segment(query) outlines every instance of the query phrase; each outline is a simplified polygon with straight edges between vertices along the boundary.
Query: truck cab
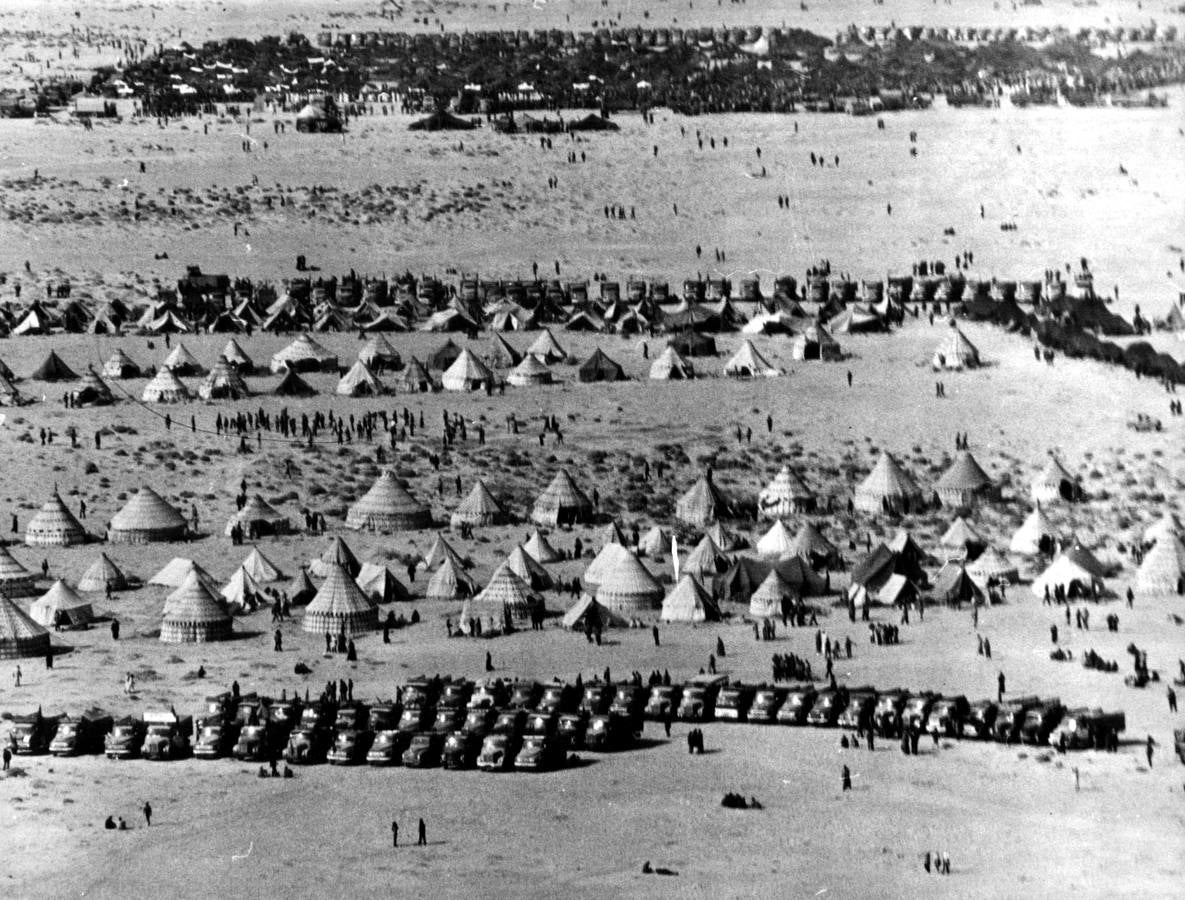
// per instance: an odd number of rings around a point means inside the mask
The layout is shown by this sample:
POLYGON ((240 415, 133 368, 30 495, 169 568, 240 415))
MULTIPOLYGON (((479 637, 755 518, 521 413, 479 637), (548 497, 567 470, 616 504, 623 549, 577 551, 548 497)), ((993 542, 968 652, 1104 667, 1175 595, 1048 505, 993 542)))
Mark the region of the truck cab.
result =
POLYGON ((633 725, 630 720, 611 714, 604 714, 590 717, 585 736, 585 746, 588 750, 604 752, 629 749, 640 736, 640 730, 633 725))
POLYGON ((393 728, 386 728, 375 732, 366 756, 367 763, 372 766, 383 766, 396 765, 401 764, 403 753, 409 745, 416 732, 412 731, 400 731, 393 728))
POLYGON ((1043 703, 1026 711, 1021 730, 1021 738, 1025 744, 1043 745, 1048 743, 1050 735, 1061 719, 1065 712, 1065 708, 1058 700, 1054 699, 1043 703))
POLYGON ((755 692, 753 702, 749 710, 748 721, 752 724, 773 724, 776 720, 776 716, 788 693, 787 688, 760 686, 755 692))
POLYGON ((13 751, 18 755, 40 755, 48 752, 62 716, 44 716, 40 709, 34 713, 14 717, 10 738, 13 751))
POLYGON ((1121 711, 1107 713, 1098 708, 1082 708, 1068 711, 1050 735, 1049 740, 1051 744, 1063 749, 1095 748, 1107 749, 1125 728, 1126 723, 1125 714, 1121 711))
POLYGON ((574 687, 566 684, 550 683, 543 686, 541 696, 535 708, 537 712, 546 713, 564 713, 572 711, 576 706, 580 698, 579 694, 574 687))
POLYGON ((524 735, 556 736, 559 717, 558 713, 532 712, 527 715, 523 731, 524 735))
POLYGON ((520 748, 514 759, 514 768, 523 771, 548 771, 562 767, 564 756, 558 742, 554 737, 532 734, 524 737, 520 748))
POLYGON ((965 696, 960 695, 953 697, 943 697, 936 700, 930 710, 925 721, 924 729, 927 733, 950 737, 957 737, 962 733, 963 727, 969 716, 970 706, 965 696))
POLYGON ((582 749, 585 745, 588 723, 590 718, 587 713, 578 711, 560 714, 558 722, 557 733, 566 748, 570 750, 582 749))
POLYGON ((231 755, 235 760, 254 762, 269 762, 282 752, 291 734, 283 730, 278 723, 270 721, 264 723, 259 723, 241 726, 231 751, 231 755))
POLYGON ((497 710, 487 707, 467 710, 465 719, 459 730, 463 733, 477 737, 482 738, 491 731, 498 715, 497 710))
POLYGON ((902 733, 903 723, 902 716, 909 694, 903 690, 893 690, 880 694, 874 712, 874 724, 877 735, 884 737, 893 737, 898 736, 902 733))
POLYGON ((646 719, 654 721, 664 721, 669 718, 673 718, 675 712, 678 708, 681 697, 681 686, 675 685, 652 685, 644 710, 644 715, 646 719))
POLYGON ((1041 699, 1035 695, 1031 695, 1012 699, 1006 702, 999 704, 996 717, 992 727, 993 735, 996 741, 1007 743, 1015 742, 1020 740, 1023 725, 1027 712, 1041 703, 1041 699))
POLYGON ((850 693, 847 705, 837 719, 838 727, 853 729, 862 732, 872 726, 873 714, 877 700, 877 695, 873 692, 863 691, 850 693))
POLYGON ((446 769, 469 769, 474 767, 482 744, 482 739, 476 735, 459 732, 446 736, 441 753, 441 766, 446 769))
POLYGON ((191 738, 193 727, 192 716, 179 716, 171 711, 146 712, 144 716, 146 731, 141 750, 141 757, 150 760, 171 760, 187 757, 192 751, 191 738))
POLYGON ((525 710, 507 709, 498 714, 489 734, 501 734, 510 736, 516 739, 521 737, 525 729, 527 715, 525 710))
POLYGON ((441 764, 441 754, 445 739, 445 734, 434 732, 425 732, 413 736, 409 745, 402 755, 402 762, 405 767, 422 768, 434 767, 441 764))
POLYGON ((105 739, 105 754, 110 759, 131 759, 139 756, 145 730, 145 726, 143 720, 132 717, 125 717, 114 721, 112 729, 105 739))
POLYGON ((903 727, 907 730, 922 730, 930 711, 937 700, 941 699, 939 695, 927 692, 913 695, 907 700, 902 713, 902 719, 903 727))
POLYGON ((788 689, 785 699, 777 712, 776 720, 778 724, 791 725, 802 725, 806 724, 809 714, 817 699, 818 693, 812 685, 788 689))
POLYGON ((333 738, 333 724, 336 714, 336 706, 330 702, 319 700, 303 708, 300 722, 291 731, 284 754, 286 761, 295 764, 313 764, 323 762, 333 738))
POLYGON ((600 714, 607 711, 615 695, 616 689, 614 684, 602 682, 597 682, 585 685, 579 704, 579 709, 586 712, 590 715, 600 714))
POLYGON ((99 753, 103 752, 105 736, 111 731, 113 721, 111 715, 95 710, 76 717, 65 717, 59 722, 52 740, 49 745, 49 752, 56 757, 73 756, 85 754, 99 753))
POLYGON ((635 720, 640 721, 644 710, 647 698, 647 692, 645 687, 639 684, 627 683, 618 685, 608 710, 610 714, 619 716, 631 721, 635 720))
POLYGON ((351 702, 339 708, 334 726, 335 732, 333 743, 327 754, 327 761, 332 765, 350 765, 364 762, 375 734, 365 728, 369 721, 369 710, 366 704, 351 702))
POLYGON ((200 759, 217 759, 230 755, 235 747, 241 732, 238 723, 222 716, 203 717, 197 724, 197 731, 193 749, 194 757, 200 759))
POLYGON ((840 714, 847 705, 848 693, 842 686, 834 690, 826 689, 818 694, 806 718, 808 724, 815 727, 825 727, 834 726, 840 714))
POLYGON ((722 721, 745 722, 756 691, 755 687, 738 682, 722 686, 717 697, 715 712, 716 719, 722 721))
POLYGON ((422 676, 404 684, 400 692, 400 702, 403 710, 427 707, 434 707, 442 687, 442 682, 437 678, 429 678, 422 676))
POLYGON ((489 679, 475 685, 467 704, 467 709, 489 709, 500 708, 506 705, 509 693, 502 679, 489 679))
POLYGON ((961 737, 972 737, 983 740, 991 739, 995 733, 994 729, 999 710, 998 702, 988 699, 984 699, 971 704, 961 728, 961 737))
POLYGON ((199 721, 206 721, 213 718, 233 718, 236 710, 236 702, 232 693, 228 691, 213 695, 207 695, 204 699, 204 707, 199 716, 199 721))
POLYGON ((435 710, 429 707, 404 707, 396 726, 396 730, 403 733, 414 734, 428 729, 435 717, 435 710))
POLYGON ((538 702, 542 689, 538 683, 533 681, 522 681, 514 683, 511 687, 510 696, 505 706, 509 709, 516 709, 529 710, 534 708, 538 702))
POLYGON ((269 709, 269 722, 282 737, 285 742, 288 735, 301 719, 303 704, 299 698, 295 697, 291 699, 274 700, 269 709))
POLYGON ((684 685, 678 711, 678 718, 683 721, 704 722, 712 721, 715 715, 716 701, 721 688, 727 683, 727 676, 719 675, 695 676, 684 685))
POLYGON ((478 768, 487 771, 508 771, 513 768, 515 757, 518 751, 518 740, 510 734, 504 733, 494 733, 486 736, 476 762, 478 768))
POLYGON ((450 710, 457 709, 464 710, 473 692, 473 683, 465 679, 449 680, 443 683, 436 704, 437 710, 450 710))

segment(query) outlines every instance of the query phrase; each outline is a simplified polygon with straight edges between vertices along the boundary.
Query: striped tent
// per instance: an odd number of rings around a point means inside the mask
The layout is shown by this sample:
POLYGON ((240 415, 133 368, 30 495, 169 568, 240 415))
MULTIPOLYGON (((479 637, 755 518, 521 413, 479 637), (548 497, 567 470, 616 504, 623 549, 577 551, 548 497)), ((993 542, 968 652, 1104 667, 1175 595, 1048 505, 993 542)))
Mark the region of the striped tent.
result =
POLYGON ((164 365, 149 382, 145 387, 142 396, 142 401, 150 403, 174 403, 189 400, 191 396, 190 391, 171 369, 164 365))
POLYGON ((777 568, 771 568, 768 574, 750 596, 749 607, 749 614, 756 618, 778 618, 783 614, 784 604, 787 600, 793 600, 801 597, 801 591, 785 579, 777 568))
POLYGON ((232 617, 220 597, 202 581, 197 570, 191 570, 181 586, 167 596, 160 634, 160 641, 167 643, 203 643, 229 639, 232 632, 232 617))
POLYGON ((536 529, 522 546, 525 552, 538 562, 544 564, 556 562, 563 559, 562 555, 552 546, 543 533, 536 529))
POLYGON ((550 588, 553 584, 552 579, 547 570, 520 546, 511 551, 506 561, 509 568, 533 589, 540 590, 550 588))
POLYGON ((519 364, 510 371, 506 377, 507 382, 513 386, 520 387, 545 384, 550 384, 554 381, 552 371, 537 357, 532 353, 528 353, 519 364))
POLYGON ((450 557, 443 561, 430 578, 426 588, 425 597, 430 600, 452 601, 469 597, 477 592, 478 586, 476 582, 464 569, 460 564, 450 557))
POLYGON ((646 614, 661 608, 664 593, 661 585, 632 552, 623 548, 612 568, 604 572, 598 584, 595 596, 598 602, 619 613, 629 616, 646 614))
POLYGON ((46 656, 51 650, 49 632, 21 609, 4 593, 0 591, 0 659, 14 659, 46 656))
POLYGON ((25 533, 25 544, 32 546, 67 546, 85 543, 88 538, 86 531, 62 499, 56 489, 41 508, 28 522, 25 533))
POLYGON ((1019 577, 1018 568, 1001 553, 994 548, 990 547, 985 550, 972 562, 966 565, 967 574, 981 586, 1002 582, 1012 584, 1016 583, 1019 577))
POLYGON ((479 479, 466 497, 458 506, 450 516, 450 526, 455 529, 464 523, 476 527, 499 524, 506 520, 505 511, 491 493, 483 481, 479 479))
POLYGON ((104 553, 100 553, 96 560, 89 566, 78 582, 78 589, 87 592, 105 592, 109 587, 111 591, 126 590, 129 586, 129 579, 116 563, 104 553))
POLYGON ((302 622, 302 628, 305 632, 337 635, 343 632, 349 636, 376 630, 379 626, 377 607, 366 595, 344 567, 338 563, 331 563, 324 582, 306 609, 302 622))
POLYGON ((817 501, 815 496, 798 475, 787 466, 783 466, 774 478, 758 495, 758 513, 763 518, 776 519, 795 514, 807 513, 815 511, 817 501))
POLYGON ((35 585, 35 575, 24 567, 11 553, 5 546, 0 545, 0 593, 10 598, 18 598, 38 595, 38 591, 35 585))
POLYGON ((765 534, 756 542, 756 549, 759 555, 768 558, 779 558, 794 555, 794 537, 782 521, 778 518, 765 534))
POLYGON ((692 622, 717 621, 720 617, 720 612, 714 600, 695 577, 689 573, 681 576, 678 583, 662 601, 660 619, 664 622, 692 622))
POLYGON ((527 349, 526 353, 528 357, 535 356, 547 364, 561 362, 567 358, 567 354, 561 346, 550 329, 545 328, 527 349))
POLYGON ((707 470, 696 482, 676 503, 676 517, 683 522, 694 527, 704 527, 721 518, 730 518, 733 514, 731 502, 713 482, 711 472, 707 470))
POLYGON ((939 479, 936 485, 936 492, 942 505, 950 507, 960 507, 973 506, 980 498, 988 498, 995 492, 992 480, 969 451, 961 451, 952 464, 939 479))
POLYGON ((326 578, 334 565, 342 565, 352 577, 356 577, 360 570, 361 564, 353 552, 340 536, 335 536, 331 540, 329 545, 319 558, 309 561, 308 570, 315 578, 326 578))
POLYGON ((244 561, 241 566, 256 582, 265 583, 279 581, 287 578, 256 546, 250 553, 244 561))
POLYGON ((257 537, 289 533, 291 529, 289 519, 258 495, 254 495, 229 519, 223 532, 229 537, 235 525, 242 525, 243 533, 257 537))
POLYGON ((432 525, 430 509, 416 500, 390 470, 385 470, 365 494, 349 508, 346 520, 347 527, 382 532, 428 528, 432 525))
POLYGON ((336 393, 340 396, 358 397, 363 396, 379 396, 387 390, 365 361, 358 359, 339 381, 336 388, 336 393))
POLYGON ((883 452, 869 475, 855 490, 854 505, 857 510, 873 514, 881 514, 885 512, 909 512, 922 506, 922 493, 913 479, 888 452, 883 452))
POLYGON ((536 498, 531 517, 536 524, 548 526, 577 523, 591 521, 593 514, 593 506, 587 495, 576 484, 566 469, 560 469, 546 489, 536 498))
POLYGON ((231 399, 236 400, 250 395, 250 391, 241 373, 240 369, 231 364, 225 356, 221 356, 199 386, 197 392, 199 397, 204 400, 223 399, 231 399))
POLYGON ((476 619, 493 622, 495 630, 528 626, 532 623, 533 617, 544 611, 544 600, 527 583, 512 571, 510 565, 504 561, 495 571, 486 587, 478 594, 466 600, 461 613, 461 631, 468 633, 470 621, 476 619))

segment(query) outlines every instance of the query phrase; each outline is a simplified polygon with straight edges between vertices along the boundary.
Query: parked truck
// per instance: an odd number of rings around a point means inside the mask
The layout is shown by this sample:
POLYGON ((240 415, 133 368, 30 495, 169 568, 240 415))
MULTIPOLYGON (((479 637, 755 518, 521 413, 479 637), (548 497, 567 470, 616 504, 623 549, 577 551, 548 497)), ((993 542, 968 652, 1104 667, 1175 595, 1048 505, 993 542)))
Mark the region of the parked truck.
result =
POLYGON ((76 717, 65 716, 59 723, 49 747, 50 754, 59 757, 103 753, 105 736, 111 731, 113 721, 112 716, 99 710, 92 710, 83 713, 76 717))
POLYGON ((1021 730, 1021 737, 1025 744, 1044 745, 1048 743, 1050 735, 1058 724, 1065 712, 1065 707, 1056 699, 1051 699, 1043 702, 1035 707, 1028 710, 1025 715, 1021 730))
POLYGON ((135 717, 127 716, 114 721, 111 732, 105 736, 104 747, 106 756, 110 759, 131 759, 139 756, 145 731, 145 725, 143 720, 135 717))
POLYGON ((1117 743, 1119 734, 1125 730, 1126 724, 1125 714, 1121 711, 1106 712, 1098 708, 1079 708, 1067 712, 1049 736, 1049 743, 1062 749, 1111 749, 1117 743))
POLYGON ((192 743, 193 723, 192 716, 180 716, 172 711, 148 711, 144 716, 146 731, 141 749, 141 756, 146 760, 167 761, 188 757, 192 751, 192 743))
POLYGON ((684 686, 678 710, 678 718, 683 721, 702 722, 711 722, 715 716, 716 701, 720 690, 728 682, 727 675, 698 675, 689 680, 684 686))
POLYGON ((14 717, 10 737, 11 748, 16 755, 40 755, 48 752, 62 716, 45 716, 39 708, 35 713, 14 717))
POLYGON ((992 728, 992 732, 996 741, 1006 743, 1012 743, 1020 740, 1022 727, 1028 711, 1041 703, 1041 698, 1034 695, 1028 695, 1008 700, 1000 704, 992 728))

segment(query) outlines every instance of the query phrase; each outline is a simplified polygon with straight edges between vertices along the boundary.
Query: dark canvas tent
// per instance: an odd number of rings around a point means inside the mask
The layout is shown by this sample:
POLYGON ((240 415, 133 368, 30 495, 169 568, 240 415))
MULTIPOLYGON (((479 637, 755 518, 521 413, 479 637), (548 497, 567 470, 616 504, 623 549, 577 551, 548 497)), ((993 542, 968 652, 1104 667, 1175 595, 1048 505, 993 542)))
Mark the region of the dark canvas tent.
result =
POLYGON ((578 369, 578 379, 583 382, 618 381, 627 380, 624 371, 620 365, 605 354, 601 349, 597 348, 593 353, 578 369))
POLYGON ((50 382, 59 381, 68 381, 77 380, 78 376, 73 372, 55 352, 51 350, 43 362, 29 377, 33 380, 50 382))
POLYGON ((456 116, 444 110, 437 110, 428 116, 418 120, 409 125, 409 130, 418 131, 471 130, 477 127, 471 122, 456 116))
POLYGON ((615 123, 594 113, 590 113, 581 119, 568 123, 567 127, 567 131, 619 131, 619 126, 615 123))
POLYGON ((317 391, 312 387, 298 374, 293 370, 289 369, 272 392, 276 396, 293 396, 304 397, 316 395, 317 391))
POLYGON ((431 354, 427 360, 427 367, 429 371, 444 372, 461 356, 461 348, 450 339, 440 348, 431 354))

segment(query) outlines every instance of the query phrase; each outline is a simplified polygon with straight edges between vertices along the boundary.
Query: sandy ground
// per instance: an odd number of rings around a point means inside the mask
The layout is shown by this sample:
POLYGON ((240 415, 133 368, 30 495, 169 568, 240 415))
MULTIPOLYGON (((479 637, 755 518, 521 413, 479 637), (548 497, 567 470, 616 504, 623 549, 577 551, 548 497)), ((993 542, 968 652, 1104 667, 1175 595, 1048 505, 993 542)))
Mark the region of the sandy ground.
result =
MULTIPOLYGON (((1182 654, 1181 598, 1145 597, 1094 611, 1091 633, 1071 630, 1020 587, 979 619, 994 659, 980 658, 969 612, 935 610, 904 628, 901 646, 877 647, 838 610, 821 622, 831 637, 856 641, 836 675, 847 682, 992 696, 1001 670, 1010 690, 1127 711, 1127 743, 1118 754, 1057 755, 960 741, 905 758, 892 746, 841 752, 837 731, 708 725, 706 756, 687 757, 681 725, 668 741, 649 727, 647 746, 543 777, 316 768, 273 782, 236 763, 26 759, 0 785, 1 892, 11 897, 260 895, 318 896, 331 869, 342 893, 372 895, 391 886, 429 896, 995 896, 1179 896, 1185 857, 1182 783, 1163 686, 1124 688, 1130 642, 1167 678, 1182 654), (1090 647, 1121 665, 1117 675, 1048 660, 1048 626, 1056 622, 1076 656, 1090 647), (389 849, 391 819, 410 837, 421 814, 428 822, 428 849, 389 849), (764 811, 732 812, 718 806, 725 790, 760 798, 764 811), (926 849, 951 854, 951 880, 921 872, 926 849), (134 830, 113 835, 100 827, 107 814, 125 816, 134 830), (643 860, 679 871, 677 878, 640 875, 643 860), (1151 770, 1142 755, 1147 734, 1159 743, 1151 770), (136 813, 146 799, 157 811, 149 830, 136 813), (850 795, 838 789, 844 763, 856 778, 850 795), (1120 615, 1120 633, 1101 630, 1109 611, 1120 615)), ((245 124, 215 119, 80 126, 5 121, 0 142, 0 301, 41 296, 45 281, 70 276, 77 297, 139 299, 189 264, 279 282, 302 252, 327 273, 465 270, 506 277, 562 269, 563 277, 654 275, 678 283, 725 250, 721 272, 798 273, 821 256, 860 278, 972 249, 976 276, 1028 277, 1086 256, 1119 312, 1163 315, 1181 288, 1184 92, 1174 90, 1168 110, 939 110, 876 121, 824 116, 622 119, 623 132, 544 152, 532 138, 408 134, 403 117, 356 119, 345 139, 273 134, 270 117, 251 124, 252 153, 241 152, 245 124), (636 220, 606 221, 606 203, 636 207, 636 220), (279 183, 291 206, 265 210, 279 183), (841 163, 811 168, 810 151, 841 163), (719 142, 698 150, 695 129, 719 142)), ((311 376, 322 396, 286 404, 293 412, 413 409, 428 424, 393 462, 440 522, 479 475, 520 516, 559 465, 566 465, 625 525, 665 523, 670 505, 709 461, 724 488, 750 498, 787 462, 841 508, 881 448, 891 450, 926 487, 943 471, 959 431, 1005 490, 1002 503, 976 513, 975 525, 1002 547, 1028 511, 1027 484, 1052 449, 1084 480, 1091 502, 1049 511, 1058 525, 1125 566, 1107 585, 1120 597, 1135 573, 1123 549, 1167 508, 1182 512, 1181 426, 1160 386, 1090 362, 1036 363, 1024 338, 964 325, 989 366, 936 377, 927 364, 946 326, 918 318, 890 337, 839 337, 850 358, 839 364, 793 363, 786 339, 754 341, 788 376, 754 383, 711 377, 689 383, 650 383, 639 340, 557 334, 576 359, 600 345, 636 379, 620 385, 578 385, 572 367, 556 367, 563 383, 493 396, 442 394, 347 400, 332 396, 333 376, 311 376), (439 450, 441 410, 487 424, 488 445, 460 444, 434 473, 425 458, 439 450), (627 509, 642 459, 671 468, 627 509), (564 424, 565 443, 537 448, 538 423, 553 414, 564 424), (1165 432, 1136 435, 1125 423, 1140 411, 1164 420, 1165 432), (531 423, 515 438, 501 427, 510 411, 531 423), (736 427, 753 429, 752 444, 737 445, 736 427)), ((359 663, 322 657, 320 641, 285 623, 283 653, 274 654, 266 613, 238 619, 239 639, 220 645, 168 647, 155 639, 165 590, 147 587, 95 605, 124 624, 118 643, 105 627, 54 636, 62 652, 52 673, 30 659, 20 689, 0 665, 0 711, 76 711, 96 703, 120 714, 174 705, 184 713, 237 678, 244 691, 318 690, 328 678, 353 678, 359 698, 387 697, 410 675, 439 672, 478 676, 488 648, 501 675, 543 678, 667 669, 676 680, 697 673, 721 636, 729 650, 721 669, 740 679, 768 678, 772 652, 814 656, 812 631, 757 644, 745 623, 663 628, 660 649, 645 631, 623 631, 599 649, 557 628, 485 642, 446 639, 444 620, 460 607, 413 599, 421 625, 359 641, 359 663), (124 672, 137 672, 139 697, 122 696, 124 672)), ((247 553, 220 536, 241 479, 298 520, 301 505, 325 510, 332 532, 377 473, 371 445, 301 447, 271 440, 247 456, 211 433, 217 412, 281 408, 280 397, 167 409, 140 405, 143 380, 116 384, 125 400, 106 410, 65 410, 61 385, 19 383, 39 403, 1 412, 0 524, 25 524, 55 483, 96 533, 141 483, 198 512, 209 536, 190 544, 13 550, 23 564, 76 580, 101 549, 145 580, 174 556, 189 556, 224 580, 247 553), (94 451, 92 433, 102 425, 120 429, 94 451), (79 450, 60 436, 69 425, 80 432, 79 450), (59 435, 42 449, 39 428, 59 435)), ((821 31, 849 21, 1125 21, 1168 16, 1163 7, 938 5, 835 3, 810 11, 821 31)), ((188 36, 346 23, 359 6, 285 3, 285 21, 255 4, 188 4, 161 15, 188 36)), ((122 347, 138 362, 160 364, 166 348, 139 338, 62 336, 0 340, 0 359, 26 377, 51 347, 79 372, 122 347)), ((608 15, 770 21, 769 3, 727 6, 540 4, 531 21, 608 15)), ((519 523, 455 540, 482 582, 529 529, 519 523)), ((360 559, 386 560, 406 584, 402 557, 428 549, 430 533, 345 536, 360 559)), ((820 521, 850 560, 897 525, 837 515, 820 521)), ((154 36, 148 7, 86 5, 78 21, 154 36)), ((516 27, 528 3, 430 13, 475 27, 516 27)), ((260 544, 290 574, 328 540, 301 536, 260 544)), ((950 513, 940 510, 902 523, 934 554, 950 513)), ((259 364, 291 339, 259 334, 239 341, 259 364)), ((400 354, 426 356, 443 336, 392 335, 400 354)), ((226 336, 183 337, 202 363, 212 364, 226 336)), ((729 335, 697 371, 715 376, 740 339, 729 335)), ((361 346, 353 334, 319 337, 348 364, 361 346)), ((48 22, 54 4, 24 5, 13 22, 48 22)), ((547 592, 549 611, 566 610, 569 599, 547 592)), ((592 531, 553 534, 563 548, 592 531)), ((581 573, 583 562, 553 567, 564 578, 581 573)), ((791 25, 807 14, 787 7, 776 12, 791 25)), ((256 377, 251 388, 265 393, 277 379, 256 377)), ((534 335, 508 335, 522 349, 534 335)))

